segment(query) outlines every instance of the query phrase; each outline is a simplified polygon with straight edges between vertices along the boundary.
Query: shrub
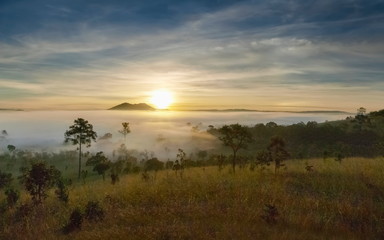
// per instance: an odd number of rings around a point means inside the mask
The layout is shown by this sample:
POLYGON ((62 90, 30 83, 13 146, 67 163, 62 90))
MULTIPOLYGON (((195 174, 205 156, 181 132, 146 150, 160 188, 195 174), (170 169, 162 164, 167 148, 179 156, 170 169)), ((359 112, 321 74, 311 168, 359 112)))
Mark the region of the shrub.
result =
POLYGON ((98 201, 89 201, 86 206, 85 213, 85 217, 86 219, 91 221, 98 220, 102 220, 104 217, 104 211, 100 206, 98 201))
POLYGON ((277 223, 277 219, 279 215, 279 213, 275 205, 267 204, 266 203, 264 210, 263 208, 264 213, 261 217, 265 222, 271 225, 273 225, 277 223))
POLYGON ((147 171, 155 171, 162 170, 164 167, 164 163, 159 160, 158 159, 154 157, 155 158, 148 159, 150 160, 145 161, 144 166, 144 170, 147 171))
POLYGON ((142 169, 138 166, 134 166, 134 168, 133 166, 131 170, 132 172, 133 173, 139 173, 141 170, 142 169))
POLYGON ((0 170, 0 189, 5 188, 3 187, 9 186, 13 179, 12 178, 12 174, 8 173, 2 173, 0 170))
POLYGON ((77 208, 72 211, 72 212, 69 219, 69 223, 63 228, 63 233, 66 234, 67 234, 76 230, 80 230, 82 225, 83 220, 83 216, 79 208, 77 208))
POLYGON ((146 182, 150 180, 150 176, 149 175, 145 170, 142 174, 142 180, 146 182))
POLYGON ((15 215, 14 214, 15 218, 16 221, 20 221, 25 218, 29 215, 30 215, 33 209, 31 204, 25 203, 16 208, 15 215))
MULTIPOLYGON (((2 201, 1 203, 0 201, 0 215, 4 214, 7 210, 8 208, 7 203, 6 201, 2 201)), ((0 229, 1 227, 1 221, 0 223, 0 229)))
POLYGON ((9 207, 13 207, 17 202, 19 199, 20 194, 19 193, 17 190, 10 188, 5 191, 5 192, 7 203, 7 204, 9 207))
POLYGON ((81 173, 81 178, 83 182, 84 185, 88 174, 88 171, 86 170, 82 170, 81 173))
POLYGON ((113 185, 117 182, 119 182, 119 177, 117 173, 113 173, 109 176, 111 177, 111 182, 113 185))
POLYGON ((313 172, 314 171, 314 167, 311 165, 306 165, 305 169, 306 169, 307 172, 313 172))
POLYGON ((63 201, 63 202, 67 203, 69 199, 69 194, 68 189, 65 183, 64 179, 60 178, 57 182, 57 190, 56 188, 55 193, 59 200, 63 201))
POLYGON ((22 183, 30 194, 35 204, 40 203, 47 197, 46 193, 55 183, 61 173, 53 166, 47 167, 45 162, 38 162, 32 164, 31 169, 23 169, 21 180, 22 183))
POLYGON ((337 153, 336 156, 335 161, 339 162, 340 164, 345 157, 341 154, 341 153, 337 153))

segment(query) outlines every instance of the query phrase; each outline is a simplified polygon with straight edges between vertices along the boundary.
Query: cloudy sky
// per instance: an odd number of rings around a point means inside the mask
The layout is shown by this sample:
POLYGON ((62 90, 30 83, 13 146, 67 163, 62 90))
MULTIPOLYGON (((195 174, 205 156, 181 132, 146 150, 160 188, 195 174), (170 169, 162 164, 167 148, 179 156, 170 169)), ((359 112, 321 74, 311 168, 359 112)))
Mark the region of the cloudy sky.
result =
POLYGON ((175 101, 171 109, 245 108, 271 110, 344 110, 353 111, 362 105, 370 111, 384 108, 384 0, 196 0, 192 1, 166 0, 0 0, 0 108, 47 109, 105 109, 123 102, 137 103, 148 102, 152 91, 159 89, 167 89, 173 93, 175 101))

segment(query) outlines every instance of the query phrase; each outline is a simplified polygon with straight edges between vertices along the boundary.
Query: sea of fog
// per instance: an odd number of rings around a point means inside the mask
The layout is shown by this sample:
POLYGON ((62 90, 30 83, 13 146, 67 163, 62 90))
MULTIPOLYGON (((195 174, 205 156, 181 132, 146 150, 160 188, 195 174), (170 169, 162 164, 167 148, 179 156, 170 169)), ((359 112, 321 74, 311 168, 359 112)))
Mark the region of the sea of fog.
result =
POLYGON ((64 133, 76 118, 84 118, 92 124, 99 137, 111 132, 112 138, 98 141, 92 144, 90 151, 99 151, 110 152, 117 148, 124 142, 124 138, 118 131, 122 128, 121 122, 130 122, 131 133, 127 135, 126 144, 129 149, 153 151, 157 156, 168 157, 175 154, 178 148, 182 148, 186 150, 208 150, 215 147, 218 141, 205 132, 209 125, 219 127, 225 124, 239 123, 244 125, 253 126, 258 123, 266 123, 271 121, 285 125, 301 122, 315 121, 320 122, 345 119, 350 114, 330 113, 298 113, 276 112, 225 112, 183 111, 118 111, 97 110, 93 111, 0 111, 0 131, 5 130, 9 135, 0 137, 0 151, 6 151, 8 144, 15 145, 17 149, 22 149, 40 151, 76 150, 76 146, 64 145, 64 133), (192 131, 192 126, 198 126, 200 132, 192 131))

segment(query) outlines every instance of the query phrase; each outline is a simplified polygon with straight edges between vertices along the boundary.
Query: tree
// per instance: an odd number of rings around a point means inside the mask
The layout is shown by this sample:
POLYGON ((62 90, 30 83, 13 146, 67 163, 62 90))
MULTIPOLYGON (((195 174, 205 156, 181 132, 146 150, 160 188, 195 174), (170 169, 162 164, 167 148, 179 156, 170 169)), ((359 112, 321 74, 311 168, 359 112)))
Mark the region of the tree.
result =
POLYGON ((204 161, 204 159, 208 156, 208 152, 205 150, 202 150, 198 151, 197 155, 200 160, 203 161, 204 161))
POLYGON ((4 191, 4 192, 6 196, 7 205, 10 207, 12 207, 16 204, 19 199, 20 195, 19 191, 12 188, 9 188, 4 191))
POLYGON ((165 168, 168 169, 172 169, 172 168, 174 164, 174 162, 169 160, 165 162, 165 168))
POLYGON ((366 109, 362 107, 361 106, 358 110, 357 108, 357 113, 355 117, 356 122, 357 120, 359 130, 362 130, 364 124, 370 124, 370 120, 368 115, 366 113, 366 109))
MULTIPOLYGON (((176 174, 177 177, 178 172, 183 169, 183 167, 180 163, 179 160, 177 160, 173 163, 172 170, 174 170, 176 174)), ((182 173, 180 171, 180 177, 182 177, 182 173)))
POLYGON ((361 106, 358 110, 357 108, 357 115, 366 115, 366 108, 362 107, 361 106))
POLYGON ((271 161, 270 154, 268 151, 264 150, 257 152, 256 157, 256 163, 257 165, 261 165, 262 166, 267 165, 269 166, 271 161))
POLYGON ((6 130, 2 130, 0 134, 0 140, 5 140, 8 135, 8 132, 6 130))
POLYGON ((7 148, 9 152, 11 158, 13 159, 15 156, 16 151, 16 147, 13 145, 7 145, 7 148))
POLYGON ((82 150, 82 146, 84 143, 86 147, 90 147, 91 145, 92 140, 96 141, 97 136, 96 132, 93 131, 93 127, 92 125, 87 122, 89 121, 82 119, 84 118, 79 118, 75 120, 74 121, 74 125, 73 125, 68 128, 70 129, 65 132, 65 143, 70 142, 74 145, 78 145, 79 155, 78 179, 80 179, 81 173, 81 164, 82 150))
POLYGON ((16 147, 13 145, 8 145, 7 148, 10 153, 13 153, 11 152, 15 151, 16 147))
POLYGON ((116 175, 118 175, 122 173, 127 163, 125 160, 120 159, 118 160, 117 160, 112 163, 111 164, 111 172, 116 175))
POLYGON ((12 175, 11 173, 5 173, 1 172, 1 169, 0 172, 0 189, 2 189, 10 185, 12 181, 13 180, 12 175))
POLYGON ((122 130, 119 130, 119 134, 120 132, 124 137, 124 142, 126 142, 126 136, 131 132, 130 130, 129 123, 127 122, 123 122, 122 125, 123 126, 122 130))
POLYGON ((67 203, 69 199, 69 192, 64 179, 63 178, 59 178, 57 181, 57 190, 56 188, 55 193, 59 200, 63 201, 63 202, 67 203))
POLYGON ((21 179, 21 183, 25 186, 25 189, 29 192, 32 197, 32 200, 36 203, 41 203, 43 199, 47 196, 46 192, 51 188, 52 188, 61 174, 54 166, 47 167, 46 162, 38 162, 32 164, 31 169, 25 168, 22 173, 21 179))
POLYGON ((177 159, 183 168, 185 166, 186 156, 186 154, 183 149, 178 149, 177 159))
POLYGON ((87 205, 86 206, 84 216, 87 220, 94 221, 100 221, 104 219, 104 211, 102 207, 100 205, 98 201, 88 201, 87 205))
POLYGON ((223 136, 218 137, 222 141, 224 145, 229 147, 232 149, 233 153, 232 160, 232 164, 233 172, 235 172, 235 169, 237 157, 237 152, 241 149, 245 149, 247 148, 247 144, 251 142, 252 140, 252 136, 247 127, 239 124, 233 124, 229 125, 225 125, 219 129, 219 133, 223 136))
POLYGON ((283 166, 285 165, 281 162, 289 158, 289 154, 285 148, 285 141, 280 137, 272 137, 267 149, 269 153, 270 158, 270 162, 271 161, 275 163, 275 174, 281 166, 283 166))
POLYGON ((86 166, 94 166, 93 171, 97 172, 98 174, 103 176, 103 180, 105 180, 105 174, 107 170, 111 167, 111 161, 106 157, 105 157, 103 152, 99 152, 95 155, 93 156, 88 159, 86 163, 86 166))
POLYGON ((225 163, 226 157, 222 154, 221 154, 217 156, 217 162, 219 171, 221 171, 223 168, 225 163))
POLYGON ((68 234, 76 230, 80 230, 83 222, 83 215, 80 209, 79 208, 75 208, 71 213, 70 218, 69 216, 69 221, 66 226, 63 227, 63 232, 64 234, 68 234))
POLYGON ((268 124, 267 122, 265 126, 268 128, 275 128, 279 126, 274 122, 268 122, 268 124))
POLYGON ((173 164, 172 169, 175 171, 176 175, 180 172, 180 177, 182 177, 184 166, 185 168, 186 154, 183 149, 178 149, 178 151, 175 162, 173 164))
POLYGON ((164 162, 160 161, 155 157, 150 159, 146 161, 145 160, 144 166, 144 170, 147 171, 155 171, 162 170, 164 167, 164 162))

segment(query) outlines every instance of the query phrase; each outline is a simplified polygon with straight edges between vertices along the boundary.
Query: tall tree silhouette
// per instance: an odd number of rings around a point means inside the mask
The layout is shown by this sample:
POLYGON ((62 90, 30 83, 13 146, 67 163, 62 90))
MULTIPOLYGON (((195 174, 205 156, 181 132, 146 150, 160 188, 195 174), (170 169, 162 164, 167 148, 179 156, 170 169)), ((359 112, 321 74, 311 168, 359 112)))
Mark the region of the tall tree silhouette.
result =
POLYGON ((123 126, 122 130, 119 130, 119 134, 120 132, 124 137, 124 141, 126 144, 126 136, 131 132, 130 130, 129 123, 127 122, 123 122, 122 125, 123 126))
POLYGON ((83 119, 84 118, 79 118, 75 120, 74 121, 74 125, 73 125, 68 128, 70 129, 65 132, 65 142, 70 142, 74 145, 78 145, 79 155, 79 160, 78 179, 80 179, 81 171, 82 146, 83 144, 87 147, 91 147, 91 142, 96 140, 97 136, 96 132, 93 131, 93 126, 88 121, 83 119))
POLYGON ((225 125, 219 129, 219 133, 223 136, 218 137, 223 143, 225 146, 229 146, 232 150, 233 151, 232 162, 233 172, 235 172, 235 169, 237 157, 237 153, 241 148, 245 149, 247 148, 247 144, 251 142, 252 140, 252 136, 247 127, 239 124, 233 124, 229 125, 225 125))
POLYGON ((277 173, 278 169, 282 166, 284 166, 285 165, 281 162, 289 158, 289 154, 285 148, 285 141, 280 137, 275 136, 277 137, 271 137, 270 143, 267 148, 269 153, 270 161, 273 161, 275 164, 275 174, 277 173))

